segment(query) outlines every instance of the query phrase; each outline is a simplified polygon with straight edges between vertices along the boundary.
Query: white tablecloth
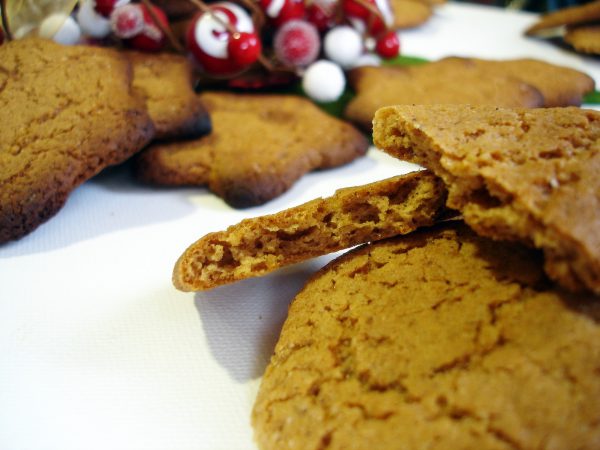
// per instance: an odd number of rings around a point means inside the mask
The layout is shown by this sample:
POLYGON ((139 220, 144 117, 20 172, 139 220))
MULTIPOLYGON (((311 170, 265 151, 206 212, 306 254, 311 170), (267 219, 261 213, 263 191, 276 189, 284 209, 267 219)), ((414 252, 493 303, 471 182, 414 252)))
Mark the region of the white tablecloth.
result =
MULTIPOLYGON (((170 275, 175 260, 189 244, 209 231, 222 229, 247 217, 275 212, 320 196, 330 195, 336 188, 362 184, 411 170, 409 166, 372 149, 366 158, 334 170, 307 175, 286 194, 264 206, 240 211, 233 210, 205 189, 153 189, 135 184, 124 168, 111 169, 76 189, 58 215, 22 240, 0 247, 0 449, 15 450, 85 450, 254 449, 249 416, 260 378, 270 356, 289 303, 308 276, 332 257, 325 257, 288 268, 271 275, 199 294, 180 293, 171 286, 170 275)), ((535 19, 535 15, 450 3, 439 8, 433 18, 421 28, 401 33, 403 53, 433 59, 449 55, 507 58, 530 56, 587 71, 600 83, 600 63, 521 35, 523 29, 535 19)))

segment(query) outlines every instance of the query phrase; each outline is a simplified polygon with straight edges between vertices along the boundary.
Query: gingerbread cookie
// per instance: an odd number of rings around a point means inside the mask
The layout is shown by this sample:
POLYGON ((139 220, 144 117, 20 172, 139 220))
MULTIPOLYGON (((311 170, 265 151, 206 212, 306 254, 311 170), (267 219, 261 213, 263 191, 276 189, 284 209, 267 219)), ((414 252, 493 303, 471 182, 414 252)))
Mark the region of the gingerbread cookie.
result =
POLYGON ((136 165, 136 172, 139 178, 145 182, 168 186, 187 185, 206 186, 233 207, 245 207, 263 204, 288 190, 295 181, 310 170, 333 167, 349 162, 365 153, 368 148, 368 142, 365 136, 350 125, 325 113, 307 99, 289 95, 248 95, 212 92, 207 92, 199 95, 211 115, 213 130, 211 134, 196 140, 152 145, 140 155, 136 165))
POLYGON ((446 199, 442 181, 427 171, 420 171, 363 186, 339 190, 332 197, 314 200, 305 204, 271 215, 244 220, 224 231, 208 234, 190 246, 179 259, 173 272, 173 282, 178 289, 188 291, 209 289, 246 278, 262 275, 287 265, 361 244, 412 231, 421 226, 431 225, 442 211, 446 199))
POLYGON ((545 267, 549 276, 567 288, 573 290, 587 289, 600 294, 600 143, 600 112, 584 110, 578 108, 508 109, 459 105, 432 105, 428 106, 399 106, 383 108, 377 112, 374 122, 374 142, 380 148, 393 155, 428 167, 445 181, 449 191, 447 205, 462 212, 466 222, 480 234, 498 239, 519 240, 542 249, 546 258, 545 267))
POLYGON ((409 67, 362 67, 352 70, 349 74, 349 82, 358 95, 349 102, 344 112, 345 117, 365 129, 370 130, 373 117, 376 110, 384 106, 398 104, 454 104, 458 103, 512 107, 537 107, 543 105, 543 96, 536 88, 516 78, 499 74, 493 74, 472 64, 456 62, 452 63, 442 62, 409 67))
POLYGON ((122 55, 113 50, 90 47, 64 47, 49 41, 31 38, 9 42, 0 47, 0 122, 3 128, 0 137, 0 243, 22 237, 54 215, 62 206, 73 189, 108 165, 122 162, 149 142, 153 136, 154 128, 141 97, 134 95, 131 85, 131 66, 122 55))
POLYGON ((566 25, 570 25, 581 24, 600 20, 600 1, 594 1, 589 3, 561 9, 542 15, 539 20, 529 27, 524 33, 528 35, 537 35, 550 29, 566 25))
POLYGON ((489 60, 473 58, 463 58, 451 57, 440 60, 438 64, 454 64, 471 65, 480 70, 492 73, 505 75, 520 79, 526 83, 538 89, 544 97, 543 107, 561 106, 577 106, 581 105, 584 95, 594 90, 595 82, 590 76, 580 71, 534 59, 529 58, 509 60, 489 60))
POLYGON ((364 246, 337 259, 316 274, 293 300, 273 356, 262 380, 252 414, 256 440, 260 449, 450 449, 472 449, 597 448, 600 438, 600 376, 600 299, 566 294, 547 285, 536 254, 518 245, 495 242, 472 234, 464 225, 446 226, 364 246))
POLYGON ((596 55, 600 54, 600 24, 593 24, 591 25, 584 25, 568 27, 564 35, 564 40, 575 48, 577 51, 596 55))
POLYGON ((394 17, 393 27, 396 29, 403 29, 416 27, 426 22, 433 13, 432 8, 429 3, 416 0, 391 0, 391 7, 394 17))
POLYGON ((132 62, 134 73, 133 86, 142 92, 146 100, 147 108, 156 128, 156 139, 183 138, 193 138, 198 137, 210 131, 210 118, 200 99, 193 90, 191 65, 187 59, 179 55, 164 53, 160 54, 150 53, 128 52, 128 58, 132 62))

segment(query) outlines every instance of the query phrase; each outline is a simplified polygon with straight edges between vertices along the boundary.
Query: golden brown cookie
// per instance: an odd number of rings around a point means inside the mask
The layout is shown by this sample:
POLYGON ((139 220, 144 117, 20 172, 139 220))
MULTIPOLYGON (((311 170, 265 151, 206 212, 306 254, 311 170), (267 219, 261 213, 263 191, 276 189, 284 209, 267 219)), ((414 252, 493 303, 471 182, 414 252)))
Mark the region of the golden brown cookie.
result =
POLYGON ((592 54, 600 54, 600 24, 594 24, 592 25, 587 25, 567 27, 567 29, 564 35, 564 40, 575 48, 577 51, 592 54))
POLYGON ((156 128, 156 139, 181 138, 196 138, 210 131, 210 118, 200 99, 195 93, 193 89, 192 70, 189 61, 183 56, 166 53, 159 54, 151 53, 127 52, 128 58, 132 62, 134 73, 133 86, 142 92, 146 100, 147 108, 156 128))
POLYGON ((493 450, 550 448, 595 450, 600 442, 600 376, 600 299, 567 294, 546 285, 537 255, 517 245, 491 241, 473 234, 465 226, 446 226, 361 247, 337 259, 316 274, 294 299, 270 363, 264 375, 252 413, 256 441, 262 450, 307 449, 470 449, 493 450))
POLYGON ((374 142, 380 148, 393 155, 428 167, 445 181, 449 191, 447 205, 462 212, 466 222, 480 234, 497 239, 520 240, 543 250, 546 258, 545 268, 549 276, 567 288, 573 290, 587 289, 600 294, 600 151, 600 112, 579 109, 575 107, 517 110, 459 105, 434 105, 430 106, 397 106, 378 110, 374 122, 374 142))
POLYGON ((528 35, 536 35, 549 29, 566 25, 570 25, 581 24, 593 21, 600 20, 600 1, 594 1, 589 3, 556 10, 541 16, 538 21, 528 28, 524 33, 528 35))
POLYGON ((262 204, 285 192, 302 175, 311 170, 334 167, 349 162, 365 153, 368 147, 368 142, 365 136, 350 125, 325 113, 307 99, 289 95, 259 95, 207 92, 200 95, 211 116, 213 130, 211 134, 196 140, 152 145, 140 155, 136 165, 136 172, 139 178, 145 182, 168 186, 189 185, 206 186, 233 207, 246 207, 262 204))
POLYGON ((22 237, 54 215, 62 206, 73 189, 108 165, 122 162, 149 142, 153 135, 154 129, 141 97, 134 95, 131 86, 131 66, 122 55, 113 50, 88 47, 64 47, 49 41, 34 38, 13 41, 0 46, 0 122, 2 129, 0 136, 0 243, 22 237))
POLYGON ((425 170, 362 186, 339 190, 332 197, 314 200, 299 206, 271 215, 248 219, 230 227, 225 231, 208 234, 190 246, 178 260, 173 273, 173 282, 177 288, 186 291, 193 291, 209 289, 246 278, 262 275, 287 265, 330 253, 360 244, 410 232, 421 226, 431 225, 441 213, 445 202, 445 190, 440 179, 425 170))
POLYGON ((394 17, 393 27, 397 29, 403 29, 416 27, 426 22, 433 13, 432 7, 427 2, 423 2, 416 0, 391 0, 391 7, 394 17))
POLYGON ((537 107, 543 105, 543 97, 539 91, 530 85, 516 78, 498 74, 490 74, 488 70, 481 69, 472 64, 455 62, 451 63, 441 61, 410 67, 362 67, 352 70, 349 74, 349 82, 357 95, 348 103, 343 115, 366 130, 370 130, 375 111, 384 106, 398 104, 479 104, 510 107, 537 107))
POLYGON ((526 83, 538 89, 544 97, 544 106, 548 107, 561 106, 580 106, 584 95, 594 90, 595 82, 590 76, 580 71, 534 59, 494 60, 489 60, 473 58, 461 58, 451 57, 439 61, 440 64, 461 64, 472 65, 479 70, 505 75, 520 79, 526 83))

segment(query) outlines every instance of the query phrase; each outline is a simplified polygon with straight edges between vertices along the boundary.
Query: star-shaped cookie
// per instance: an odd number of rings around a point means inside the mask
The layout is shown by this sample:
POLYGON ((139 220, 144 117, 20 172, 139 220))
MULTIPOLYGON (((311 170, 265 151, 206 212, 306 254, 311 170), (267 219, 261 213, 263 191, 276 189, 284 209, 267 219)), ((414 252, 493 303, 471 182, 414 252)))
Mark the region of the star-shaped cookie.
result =
POLYGON ((364 154, 368 148, 368 140, 363 134, 350 125, 325 113, 307 99, 290 95, 256 95, 213 92, 205 92, 199 96, 211 115, 212 133, 197 140, 154 144, 141 153, 134 166, 139 179, 149 183, 171 186, 195 185, 206 186, 233 207, 248 207, 262 204, 278 196, 290 188, 295 181, 308 171, 333 167, 347 163, 364 154))

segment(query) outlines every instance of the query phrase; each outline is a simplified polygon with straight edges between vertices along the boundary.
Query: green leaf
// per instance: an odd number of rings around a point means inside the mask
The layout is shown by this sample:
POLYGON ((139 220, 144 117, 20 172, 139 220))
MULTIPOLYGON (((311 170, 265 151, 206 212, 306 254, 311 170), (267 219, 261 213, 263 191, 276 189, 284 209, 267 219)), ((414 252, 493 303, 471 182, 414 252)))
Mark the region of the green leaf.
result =
POLYGON ((600 92, 596 90, 593 90, 595 91, 589 93, 584 96, 583 101, 584 104, 600 104, 600 92))

